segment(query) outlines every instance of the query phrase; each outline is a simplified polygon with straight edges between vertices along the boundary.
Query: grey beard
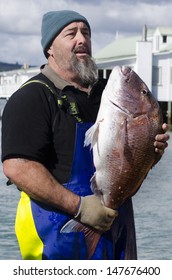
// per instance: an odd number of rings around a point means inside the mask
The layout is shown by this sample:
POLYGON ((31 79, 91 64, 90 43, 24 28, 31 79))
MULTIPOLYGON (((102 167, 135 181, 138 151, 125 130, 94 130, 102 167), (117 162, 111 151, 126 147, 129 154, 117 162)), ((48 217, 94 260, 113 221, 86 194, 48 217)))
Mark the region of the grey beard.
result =
POLYGON ((94 62, 93 58, 89 57, 88 57, 81 61, 78 60, 75 55, 72 58, 71 63, 71 67, 74 72, 78 78, 77 77, 77 82, 83 86, 88 87, 92 87, 95 82, 96 82, 98 78, 97 69, 96 63, 94 62))

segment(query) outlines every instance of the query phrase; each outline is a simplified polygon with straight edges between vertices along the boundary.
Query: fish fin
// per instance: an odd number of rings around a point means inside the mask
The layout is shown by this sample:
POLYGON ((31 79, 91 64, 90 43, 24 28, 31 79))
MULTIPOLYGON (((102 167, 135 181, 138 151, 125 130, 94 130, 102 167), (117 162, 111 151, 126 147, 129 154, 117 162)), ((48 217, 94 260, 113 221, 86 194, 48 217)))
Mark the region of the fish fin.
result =
POLYGON ((60 233, 80 232, 83 232, 85 237, 85 239, 88 251, 88 259, 90 259, 94 253, 98 243, 101 235, 99 232, 95 231, 89 227, 73 219, 71 220, 70 220, 64 225, 60 231, 60 233))
POLYGON ((86 131, 85 136, 84 146, 89 146, 91 143, 91 150, 96 143, 98 141, 99 127, 100 123, 105 119, 103 119, 97 122, 86 131))
POLYGON ((60 232, 63 233, 64 232, 65 233, 69 233, 73 231, 73 232, 78 231, 74 229, 77 228, 78 224, 78 222, 76 220, 72 219, 70 220, 61 228, 60 232))
POLYGON ((92 191, 95 195, 99 197, 102 196, 102 193, 99 189, 98 191, 96 180, 96 171, 93 176, 92 175, 90 182, 91 180, 91 186, 90 187, 92 191))
POLYGON ((90 187, 93 193, 96 194, 97 190, 96 177, 96 171, 93 176, 91 178, 90 183, 91 181, 91 186, 90 187))
POLYGON ((95 124, 89 128, 86 132, 85 134, 84 147, 87 146, 89 146, 91 143, 91 149, 92 149, 97 140, 98 135, 97 132, 97 124, 95 124))

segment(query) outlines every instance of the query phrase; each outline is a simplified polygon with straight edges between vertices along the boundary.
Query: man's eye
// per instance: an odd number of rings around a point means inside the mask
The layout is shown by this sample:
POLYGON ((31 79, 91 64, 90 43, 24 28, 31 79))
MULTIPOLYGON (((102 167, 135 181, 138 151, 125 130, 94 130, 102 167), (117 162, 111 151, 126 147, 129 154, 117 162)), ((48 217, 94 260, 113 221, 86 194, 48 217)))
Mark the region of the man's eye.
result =
POLYGON ((75 35, 75 33, 73 32, 69 32, 71 33, 67 33, 66 36, 69 36, 74 37, 75 35))
POLYGON ((90 36, 90 35, 89 31, 86 31, 82 33, 84 34, 82 35, 86 36, 90 36))

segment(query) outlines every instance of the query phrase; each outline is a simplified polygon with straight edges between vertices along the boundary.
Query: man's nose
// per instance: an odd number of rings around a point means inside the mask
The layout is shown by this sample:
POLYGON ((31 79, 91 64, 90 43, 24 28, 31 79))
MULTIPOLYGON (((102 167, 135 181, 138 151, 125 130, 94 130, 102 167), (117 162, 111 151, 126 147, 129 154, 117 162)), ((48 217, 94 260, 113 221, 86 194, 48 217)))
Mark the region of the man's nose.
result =
POLYGON ((82 44, 86 42, 86 38, 83 33, 79 31, 80 32, 78 32, 76 37, 77 37, 78 44, 82 44))

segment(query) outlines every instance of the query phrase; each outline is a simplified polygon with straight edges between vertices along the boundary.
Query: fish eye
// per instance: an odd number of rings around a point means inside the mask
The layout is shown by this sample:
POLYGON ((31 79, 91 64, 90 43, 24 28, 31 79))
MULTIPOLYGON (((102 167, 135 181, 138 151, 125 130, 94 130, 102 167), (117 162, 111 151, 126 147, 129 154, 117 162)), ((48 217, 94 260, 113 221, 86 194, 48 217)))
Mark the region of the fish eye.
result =
POLYGON ((149 92, 147 90, 143 89, 141 92, 141 94, 145 95, 146 96, 147 96, 149 92))

